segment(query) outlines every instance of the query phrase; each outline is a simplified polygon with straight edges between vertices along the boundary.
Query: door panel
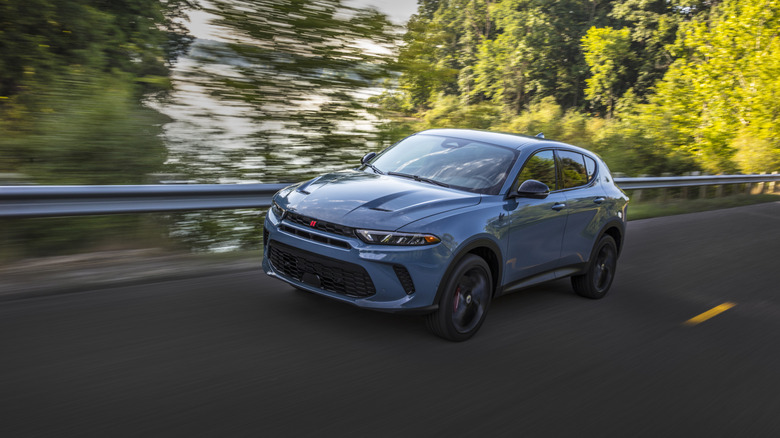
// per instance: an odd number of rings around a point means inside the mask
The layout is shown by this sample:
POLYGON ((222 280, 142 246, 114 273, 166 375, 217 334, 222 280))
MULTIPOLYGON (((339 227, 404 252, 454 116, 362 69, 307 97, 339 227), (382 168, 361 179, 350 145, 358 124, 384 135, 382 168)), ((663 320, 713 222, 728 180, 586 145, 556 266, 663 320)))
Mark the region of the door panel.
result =
POLYGON ((566 228, 562 245, 561 260, 562 265, 571 265, 585 262, 588 260, 602 223, 604 223, 606 207, 604 203, 606 195, 601 184, 597 181, 591 185, 595 176, 595 161, 581 154, 570 151, 558 151, 559 165, 561 166, 568 212, 566 228))
POLYGON ((555 156, 553 150, 543 150, 536 153, 527 160, 518 176, 515 187, 519 186, 524 181, 531 179, 539 181, 547 185, 553 192, 543 199, 515 198, 508 200, 510 226, 507 246, 504 284, 509 284, 557 267, 559 261, 567 215, 566 196, 556 191, 560 184, 557 176, 555 156))
POLYGON ((566 228, 563 241, 561 257, 561 265, 568 265, 587 262, 601 226, 605 219, 605 205, 597 202, 605 199, 604 189, 599 184, 595 186, 565 191, 568 214, 566 228))
POLYGON ((506 262, 504 270, 506 284, 518 281, 539 273, 556 268, 559 262, 567 216, 566 196, 562 193, 552 193, 547 198, 539 200, 535 199, 519 198, 511 201, 518 204, 510 214, 510 226, 506 262))

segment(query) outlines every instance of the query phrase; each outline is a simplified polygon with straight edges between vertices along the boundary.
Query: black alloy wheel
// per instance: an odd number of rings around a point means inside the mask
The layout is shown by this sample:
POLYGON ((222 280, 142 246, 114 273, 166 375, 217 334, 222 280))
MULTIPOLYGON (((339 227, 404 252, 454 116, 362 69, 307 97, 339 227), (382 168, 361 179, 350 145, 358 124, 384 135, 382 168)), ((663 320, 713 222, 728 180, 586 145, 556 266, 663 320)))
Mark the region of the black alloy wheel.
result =
POLYGON ((593 299, 599 299, 605 296, 609 290, 614 279, 618 256, 616 243, 611 236, 605 235, 599 240, 591 257, 591 262, 585 274, 573 276, 571 280, 573 288, 578 295, 593 299))
POLYGON ((484 321, 492 296, 492 278, 489 267, 483 258, 470 254, 459 261, 446 283, 441 296, 438 310, 426 316, 427 325, 432 332, 441 337, 453 341, 463 341, 468 339, 476 333, 484 321))

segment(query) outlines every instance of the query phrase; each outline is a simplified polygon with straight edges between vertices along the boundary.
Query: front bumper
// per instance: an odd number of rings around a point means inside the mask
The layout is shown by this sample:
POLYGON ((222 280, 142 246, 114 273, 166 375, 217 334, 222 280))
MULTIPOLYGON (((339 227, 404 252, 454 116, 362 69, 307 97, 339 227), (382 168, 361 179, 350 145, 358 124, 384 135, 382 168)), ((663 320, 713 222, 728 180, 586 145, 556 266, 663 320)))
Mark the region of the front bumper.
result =
POLYGON ((285 220, 283 230, 280 229, 280 222, 270 211, 265 219, 263 269, 268 275, 282 280, 296 287, 364 308, 390 312, 422 313, 436 310, 435 299, 441 278, 449 264, 452 254, 446 246, 440 243, 435 245, 410 247, 378 245, 369 245, 355 237, 347 237, 305 227, 285 220), (408 293, 410 277, 414 292, 408 293), (368 282, 364 281, 361 271, 365 273, 368 282))

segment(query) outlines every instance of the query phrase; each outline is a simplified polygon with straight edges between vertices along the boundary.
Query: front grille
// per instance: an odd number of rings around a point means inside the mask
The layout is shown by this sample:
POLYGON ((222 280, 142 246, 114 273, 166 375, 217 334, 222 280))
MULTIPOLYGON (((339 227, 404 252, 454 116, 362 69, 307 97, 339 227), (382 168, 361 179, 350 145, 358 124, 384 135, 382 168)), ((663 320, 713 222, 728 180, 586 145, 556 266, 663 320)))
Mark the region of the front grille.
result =
POLYGON ((408 271, 405 267, 398 265, 394 265, 393 268, 404 290, 407 294, 411 294, 415 292, 414 284, 411 277, 408 271))
POLYGON ((285 216, 285 219, 289 221, 303 226, 330 233, 350 237, 356 237, 355 232, 353 228, 328 222, 318 220, 313 218, 288 211, 285 216))
POLYGON ((274 269, 286 276, 296 280, 310 284, 315 280, 320 284, 312 284, 325 290, 349 296, 362 298, 371 296, 375 294, 375 287, 370 277, 364 268, 358 265, 326 257, 298 249, 272 240, 268 252, 270 261, 274 269))
POLYGON ((351 249, 351 245, 347 242, 337 239, 335 239, 317 234, 308 232, 308 231, 299 229, 283 224, 278 228, 282 231, 302 237, 306 239, 316 241, 322 243, 347 249, 351 249))

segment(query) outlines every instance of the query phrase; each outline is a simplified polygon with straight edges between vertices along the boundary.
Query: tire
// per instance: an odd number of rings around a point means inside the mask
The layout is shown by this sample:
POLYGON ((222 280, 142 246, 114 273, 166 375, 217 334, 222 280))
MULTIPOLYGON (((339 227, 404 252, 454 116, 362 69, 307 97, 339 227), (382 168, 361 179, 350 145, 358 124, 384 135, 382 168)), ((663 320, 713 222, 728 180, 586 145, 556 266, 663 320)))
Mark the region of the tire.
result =
POLYGON ((612 237, 608 235, 604 235, 597 243, 592 254, 590 263, 585 274, 574 276, 571 279, 572 286, 575 292, 580 295, 592 299, 598 299, 602 298, 606 295, 610 288, 615 276, 618 255, 616 243, 612 237))
POLYGON ((488 265, 485 260, 478 256, 469 254, 459 261, 446 283, 441 295, 438 310, 425 316, 428 328, 435 334, 450 341, 464 341, 470 338, 479 330, 485 319, 490 303, 493 289, 492 276, 488 265))

